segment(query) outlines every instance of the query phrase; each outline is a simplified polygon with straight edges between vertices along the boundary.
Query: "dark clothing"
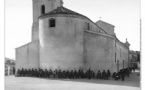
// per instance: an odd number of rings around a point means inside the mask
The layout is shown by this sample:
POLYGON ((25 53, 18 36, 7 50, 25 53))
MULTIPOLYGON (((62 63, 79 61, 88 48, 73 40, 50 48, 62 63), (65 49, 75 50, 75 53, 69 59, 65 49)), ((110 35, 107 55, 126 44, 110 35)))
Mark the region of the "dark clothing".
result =
POLYGON ((101 72, 99 70, 97 74, 97 79, 101 79, 101 72))
POLYGON ((102 73, 102 79, 106 79, 106 72, 104 70, 102 73))
POLYGON ((110 71, 108 69, 107 73, 107 77, 106 75, 107 79, 108 81, 108 79, 111 75, 110 71))

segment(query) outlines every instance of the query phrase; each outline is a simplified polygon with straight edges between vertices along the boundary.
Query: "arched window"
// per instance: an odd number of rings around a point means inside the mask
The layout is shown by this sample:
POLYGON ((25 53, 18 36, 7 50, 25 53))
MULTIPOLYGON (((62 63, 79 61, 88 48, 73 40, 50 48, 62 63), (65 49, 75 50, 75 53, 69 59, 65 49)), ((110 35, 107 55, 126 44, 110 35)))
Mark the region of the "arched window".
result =
POLYGON ((89 23, 85 22, 85 30, 90 30, 90 26, 89 23))
POLYGON ((45 14, 45 5, 42 5, 41 8, 41 15, 45 14))
POLYGON ((53 18, 49 19, 49 27, 55 27, 55 20, 56 19, 53 18))

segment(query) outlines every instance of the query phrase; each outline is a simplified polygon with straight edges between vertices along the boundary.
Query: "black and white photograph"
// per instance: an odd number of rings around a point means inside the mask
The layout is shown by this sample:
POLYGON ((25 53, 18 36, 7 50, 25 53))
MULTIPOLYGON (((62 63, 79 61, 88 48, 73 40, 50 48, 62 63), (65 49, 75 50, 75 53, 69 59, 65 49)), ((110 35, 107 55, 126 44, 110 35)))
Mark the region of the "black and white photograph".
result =
POLYGON ((4 53, 4 90, 141 90, 141 71, 142 73, 141 64, 141 33, 142 29, 141 6, 141 0, 4 0, 5 21, 4 40, 5 44, 4 53))

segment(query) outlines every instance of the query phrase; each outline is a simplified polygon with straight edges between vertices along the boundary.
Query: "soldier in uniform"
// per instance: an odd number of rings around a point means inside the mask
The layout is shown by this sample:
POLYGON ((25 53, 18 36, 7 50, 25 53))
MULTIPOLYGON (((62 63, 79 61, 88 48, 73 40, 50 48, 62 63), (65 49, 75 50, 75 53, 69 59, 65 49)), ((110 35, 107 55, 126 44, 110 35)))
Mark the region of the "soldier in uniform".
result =
POLYGON ((23 75, 23 76, 27 76, 27 72, 28 73, 26 68, 25 70, 24 68, 23 75))
POLYGON ((87 69, 86 72, 86 78, 89 78, 89 74, 87 69))
POLYGON ((34 71, 34 77, 38 77, 38 74, 36 73, 38 73, 36 68, 34 71))
POLYGON ((39 70, 39 77, 41 77, 41 72, 42 72, 40 68, 39 70))
POLYGON ((97 75, 97 79, 101 79, 101 74, 100 70, 98 70, 97 75))
POLYGON ((111 75, 110 70, 108 70, 107 73, 107 81, 108 79, 111 75))
POLYGON ((83 79, 84 77, 84 70, 81 70, 81 73, 83 79))
POLYGON ((75 75, 77 80, 78 78, 78 70, 76 70, 76 74, 75 75))
POLYGON ((102 75, 102 79, 106 79, 106 74, 105 70, 103 70, 102 75))
POLYGON ((49 69, 48 74, 48 78, 50 78, 52 72, 51 69, 49 69))
POLYGON ((15 68, 13 66, 13 75, 15 75, 15 68))
POLYGON ((21 76, 24 76, 24 69, 22 68, 23 69, 19 72, 21 72, 21 76))
POLYGON ((127 67, 126 72, 126 73, 129 78, 129 73, 130 75, 129 70, 127 67))
POLYGON ((122 81, 126 80, 125 79, 125 76, 123 71, 121 70, 120 72, 122 81))
POLYGON ((92 69, 91 74, 92 72, 92 77, 94 80, 95 75, 94 71, 92 69))
POLYGON ((73 79, 73 70, 71 70, 70 75, 70 79, 73 79))
POLYGON ((34 69, 32 67, 31 72, 31 77, 35 76, 34 75, 34 69))
POLYGON ((78 78, 75 76, 77 76, 77 72, 75 68, 74 73, 74 79, 78 78))
POLYGON ((44 77, 47 78, 47 72, 48 72, 46 68, 44 72, 44 77))
POLYGON ((87 72, 87 75, 88 79, 91 79, 92 74, 90 68, 87 72))
POLYGON ((18 77, 21 76, 20 73, 20 69, 18 69, 17 74, 18 77))
POLYGON ((62 78, 62 72, 63 71, 59 70, 59 78, 62 78))
POLYGON ((82 78, 81 77, 81 70, 79 68, 78 73, 78 79, 82 78))
POLYGON ((60 68, 58 71, 58 78, 60 78, 60 68))
POLYGON ((42 70, 41 77, 44 78, 44 71, 45 70, 41 69, 42 70))
POLYGON ((69 74, 68 70, 66 70, 65 77, 68 78, 68 72, 69 74))
POLYGON ((62 78, 65 78, 65 70, 62 70, 62 78))
POLYGON ((29 70, 28 68, 27 75, 28 76, 30 76, 31 72, 30 68, 29 70))
POLYGON ((41 77, 41 69, 39 67, 38 73, 38 77, 41 77))

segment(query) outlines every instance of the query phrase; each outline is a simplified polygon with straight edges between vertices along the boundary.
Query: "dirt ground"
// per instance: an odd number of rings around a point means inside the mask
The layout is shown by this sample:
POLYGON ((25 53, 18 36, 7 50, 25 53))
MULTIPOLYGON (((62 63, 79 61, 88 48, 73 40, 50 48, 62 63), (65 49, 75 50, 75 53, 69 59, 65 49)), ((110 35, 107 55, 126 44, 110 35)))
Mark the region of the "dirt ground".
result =
POLYGON ((63 79, 52 79, 38 78, 26 77, 22 77, 6 76, 5 79, 5 90, 140 90, 140 75, 139 77, 138 72, 135 73, 133 72, 128 79, 128 77, 125 78, 125 81, 117 80, 119 81, 112 80, 114 79, 108 80, 104 80, 92 79, 94 80, 82 79, 73 80, 63 79))

